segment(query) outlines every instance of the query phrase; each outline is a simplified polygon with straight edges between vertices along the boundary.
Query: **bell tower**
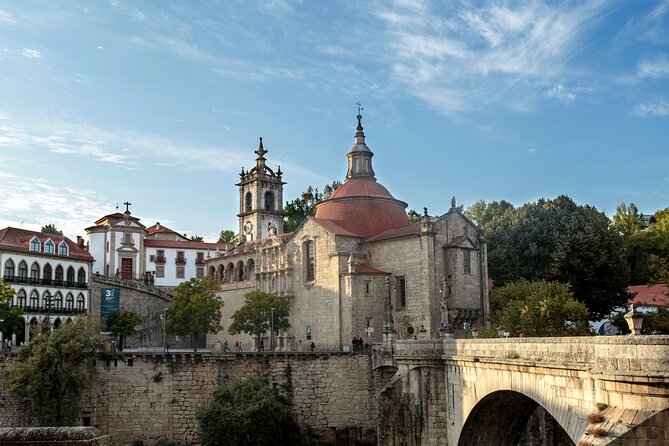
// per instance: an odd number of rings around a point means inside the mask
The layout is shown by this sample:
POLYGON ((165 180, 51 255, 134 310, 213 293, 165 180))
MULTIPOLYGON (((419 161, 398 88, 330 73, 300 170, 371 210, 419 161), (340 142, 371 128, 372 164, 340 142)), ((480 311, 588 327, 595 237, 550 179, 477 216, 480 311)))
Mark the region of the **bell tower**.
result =
POLYGON ((254 241, 271 235, 281 234, 283 230, 283 221, 284 213, 282 205, 283 201, 283 188, 282 173, 280 168, 275 172, 266 165, 266 160, 264 156, 268 151, 264 149, 261 136, 257 152, 256 166, 245 172, 243 167, 240 174, 240 181, 237 185, 240 193, 239 232, 241 240, 254 241))

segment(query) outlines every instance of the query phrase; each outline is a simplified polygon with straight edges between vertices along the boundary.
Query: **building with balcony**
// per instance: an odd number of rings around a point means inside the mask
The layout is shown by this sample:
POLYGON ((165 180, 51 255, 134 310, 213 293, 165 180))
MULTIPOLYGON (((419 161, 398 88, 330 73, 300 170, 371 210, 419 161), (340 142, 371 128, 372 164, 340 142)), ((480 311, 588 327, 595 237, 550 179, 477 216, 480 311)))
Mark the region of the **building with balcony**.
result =
POLYGON ((0 230, 0 266, 2 270, 2 278, 16 291, 11 305, 20 307, 25 313, 25 329, 18 333, 2 333, 3 338, 11 337, 16 344, 26 342, 40 325, 47 323, 53 328, 57 328, 62 324, 86 313, 90 307, 90 282, 93 258, 84 247, 83 240, 79 239, 77 243, 63 236, 9 227, 0 230))

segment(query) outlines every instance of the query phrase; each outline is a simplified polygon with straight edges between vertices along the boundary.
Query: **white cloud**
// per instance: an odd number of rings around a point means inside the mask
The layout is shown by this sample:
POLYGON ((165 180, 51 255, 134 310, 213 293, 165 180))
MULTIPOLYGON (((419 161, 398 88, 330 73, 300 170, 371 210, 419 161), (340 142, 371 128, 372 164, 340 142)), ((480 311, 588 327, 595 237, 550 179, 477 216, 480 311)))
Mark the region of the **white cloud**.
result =
POLYGON ((575 100, 576 93, 557 84, 558 79, 570 80, 580 75, 569 68, 570 59, 580 50, 583 38, 605 12, 604 8, 608 2, 604 0, 592 0, 580 4, 548 3, 529 1, 493 1, 477 7, 468 2, 451 2, 438 6, 422 3, 417 7, 411 7, 409 2, 398 2, 377 12, 377 17, 385 22, 388 45, 392 50, 385 53, 394 81, 400 85, 399 89, 426 101, 440 112, 450 115, 491 105, 499 105, 520 110, 529 108, 534 100, 552 84, 547 93, 550 97, 565 103, 575 100))
POLYGON ((42 56, 41 52, 37 50, 29 48, 24 48, 24 49, 20 51, 20 54, 28 58, 41 58, 42 56))
POLYGON ((12 15, 6 11, 0 10, 0 23, 12 24, 16 23, 12 15))
POLYGON ((558 84, 553 87, 546 92, 546 96, 551 99, 553 99, 564 104, 570 104, 574 102, 576 98, 575 92, 569 90, 562 85, 558 84))
POLYGON ((669 60, 666 55, 662 54, 653 59, 647 58, 641 60, 638 65, 636 76, 640 79, 650 78, 653 79, 669 76, 669 60))
POLYGON ((642 103, 634 106, 630 113, 633 115, 642 117, 663 116, 669 116, 669 104, 662 98, 657 98, 650 102, 646 103, 642 103))

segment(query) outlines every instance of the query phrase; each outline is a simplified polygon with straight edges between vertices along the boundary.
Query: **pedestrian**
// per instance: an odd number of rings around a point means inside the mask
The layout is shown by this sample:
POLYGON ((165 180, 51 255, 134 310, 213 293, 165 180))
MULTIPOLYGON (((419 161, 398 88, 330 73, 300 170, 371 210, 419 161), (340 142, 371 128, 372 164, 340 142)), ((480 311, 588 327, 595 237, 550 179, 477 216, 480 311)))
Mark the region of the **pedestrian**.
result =
POLYGON ((355 352, 357 348, 357 339, 355 336, 352 340, 352 351, 355 352))
POLYGON ((315 343, 312 341, 310 345, 311 352, 314 352, 315 350, 315 343))
POLYGON ((231 350, 229 346, 229 344, 227 340, 225 340, 224 343, 224 352, 231 352, 231 350))
POLYGON ((236 352, 240 352, 240 344, 238 339, 235 344, 235 350, 236 352))
POLYGON ((259 350, 260 352, 264 352, 264 343, 262 339, 260 339, 259 344, 259 350))
POLYGON ((302 352, 302 343, 301 339, 299 339, 298 344, 298 351, 301 352, 302 352))

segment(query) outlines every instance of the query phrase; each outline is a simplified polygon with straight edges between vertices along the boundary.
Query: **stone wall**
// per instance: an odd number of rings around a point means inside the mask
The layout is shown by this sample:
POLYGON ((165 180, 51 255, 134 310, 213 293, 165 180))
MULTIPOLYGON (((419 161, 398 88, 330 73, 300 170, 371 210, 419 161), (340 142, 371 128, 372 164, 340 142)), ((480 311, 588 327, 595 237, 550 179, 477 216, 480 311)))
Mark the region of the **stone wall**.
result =
POLYGON ((197 443, 196 416, 198 409, 206 405, 215 389, 224 384, 249 376, 263 376, 292 402, 295 417, 298 422, 308 427, 313 436, 326 443, 345 432, 349 439, 353 431, 361 442, 363 438, 375 440, 375 413, 374 391, 371 387, 371 361, 367 355, 293 353, 289 354, 187 355, 156 355, 134 356, 126 353, 116 359, 100 361, 100 372, 94 388, 86 398, 83 415, 90 418, 91 424, 120 444, 129 444, 138 439, 150 444, 162 437, 184 444, 197 443))

